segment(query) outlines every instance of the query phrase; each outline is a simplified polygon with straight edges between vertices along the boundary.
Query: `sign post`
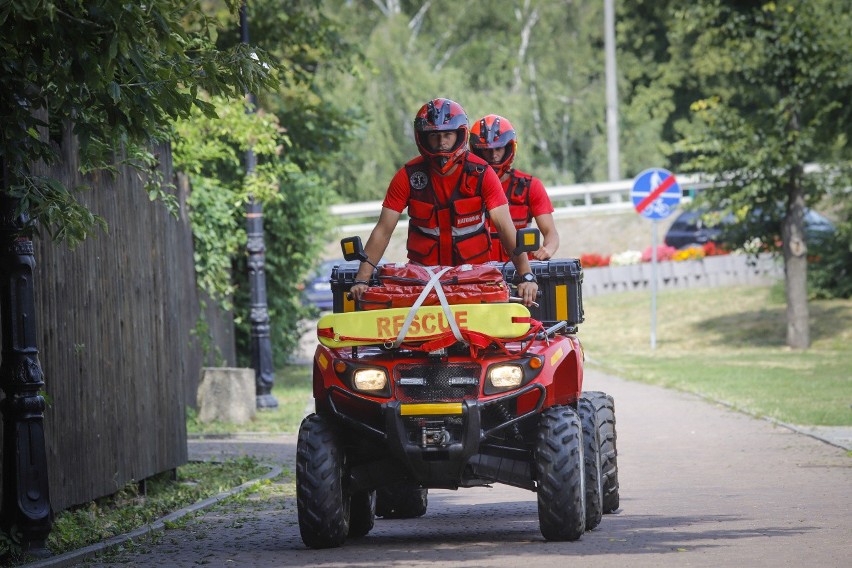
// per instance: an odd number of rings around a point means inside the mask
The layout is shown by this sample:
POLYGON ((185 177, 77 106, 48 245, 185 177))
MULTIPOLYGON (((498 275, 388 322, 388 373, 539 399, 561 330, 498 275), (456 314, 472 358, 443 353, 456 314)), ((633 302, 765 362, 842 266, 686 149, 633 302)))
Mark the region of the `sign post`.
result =
POLYGON ((682 192, 680 187, 672 173, 662 168, 651 168, 640 173, 634 180, 630 195, 635 209, 642 216, 652 220, 652 256, 651 279, 651 323, 650 344, 651 350, 655 349, 656 343, 656 318, 657 274, 658 220, 668 218, 675 210, 680 203, 682 192))

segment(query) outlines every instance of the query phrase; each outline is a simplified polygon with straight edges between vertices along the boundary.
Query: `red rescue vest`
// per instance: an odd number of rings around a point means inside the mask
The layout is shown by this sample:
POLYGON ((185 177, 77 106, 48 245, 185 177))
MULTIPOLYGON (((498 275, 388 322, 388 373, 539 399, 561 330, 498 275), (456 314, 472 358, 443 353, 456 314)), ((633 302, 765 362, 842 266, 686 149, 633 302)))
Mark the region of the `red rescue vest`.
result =
MULTIPOLYGON (((506 194, 508 200, 510 215, 516 230, 527 227, 532 218, 529 200, 532 176, 513 169, 510 173, 506 194)), ((498 234, 489 219, 489 229, 492 241, 491 250, 491 260, 504 262, 511 259, 504 250, 498 234)))
POLYGON ((478 158, 467 156, 462 165, 462 172, 448 202, 442 204, 433 188, 428 163, 421 157, 416 158, 404 165, 409 179, 410 194, 408 204, 409 226, 407 246, 409 259, 413 262, 424 266, 475 264, 490 261, 490 238, 485 216, 486 209, 481 189, 486 165, 478 158))

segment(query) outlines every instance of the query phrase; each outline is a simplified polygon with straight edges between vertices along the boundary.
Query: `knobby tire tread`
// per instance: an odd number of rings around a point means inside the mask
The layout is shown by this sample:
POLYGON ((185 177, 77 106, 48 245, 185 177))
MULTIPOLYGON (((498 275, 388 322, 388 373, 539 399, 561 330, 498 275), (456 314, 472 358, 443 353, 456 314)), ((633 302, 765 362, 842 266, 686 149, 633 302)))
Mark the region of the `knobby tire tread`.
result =
POLYGON ((344 454, 332 424, 321 416, 314 414, 304 419, 300 428, 297 445, 296 481, 298 516, 301 538, 309 548, 330 548, 342 546, 349 531, 349 501, 343 486, 343 476, 344 454))
POLYGON ((603 392, 595 391, 583 392, 583 396, 589 398, 593 403, 597 411, 600 432, 603 497, 603 514, 609 514, 615 512, 620 505, 617 457, 617 438, 615 408, 613 397, 603 392))
POLYGON ((595 406, 590 399, 583 397, 578 400, 578 411, 582 425, 584 448, 585 493, 586 503, 586 531, 593 530, 601 523, 603 512, 603 481, 601 459, 601 446, 598 416, 595 406))
POLYGON ((579 539, 585 530, 585 492, 582 429, 579 418, 574 410, 566 406, 557 406, 544 411, 540 417, 534 460, 536 464, 539 520, 541 533, 548 541, 573 541, 579 539))

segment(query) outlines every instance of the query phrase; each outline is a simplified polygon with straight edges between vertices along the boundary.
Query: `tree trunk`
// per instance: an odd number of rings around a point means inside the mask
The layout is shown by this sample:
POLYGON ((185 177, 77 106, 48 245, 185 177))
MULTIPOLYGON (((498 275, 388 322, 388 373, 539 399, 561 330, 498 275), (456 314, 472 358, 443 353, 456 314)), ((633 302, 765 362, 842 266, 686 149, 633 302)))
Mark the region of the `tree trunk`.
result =
POLYGON ((786 214, 782 224, 783 251, 785 267, 787 333, 787 346, 796 349, 806 349, 810 346, 809 323, 809 313, 807 289, 807 248, 804 231, 804 194, 801 182, 803 171, 802 166, 796 166, 791 173, 788 181, 786 214))

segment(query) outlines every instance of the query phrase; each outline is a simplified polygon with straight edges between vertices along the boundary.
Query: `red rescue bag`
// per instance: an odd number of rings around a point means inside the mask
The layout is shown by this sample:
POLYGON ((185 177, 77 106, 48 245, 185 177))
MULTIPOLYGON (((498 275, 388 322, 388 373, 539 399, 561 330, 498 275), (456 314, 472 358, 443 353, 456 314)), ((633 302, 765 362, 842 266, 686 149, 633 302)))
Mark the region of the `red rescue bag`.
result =
MULTIPOLYGON (((363 310, 409 307, 413 305, 434 273, 440 272, 445 266, 430 267, 431 273, 423 266, 412 264, 386 264, 379 267, 378 276, 383 285, 368 288, 361 297, 360 305, 363 310)), ((507 302, 509 297, 509 290, 498 267, 490 264, 468 264, 449 268, 440 278, 440 284, 449 304, 471 304, 507 302)), ((421 305, 438 305, 440 301, 437 292, 432 288, 421 305)))

